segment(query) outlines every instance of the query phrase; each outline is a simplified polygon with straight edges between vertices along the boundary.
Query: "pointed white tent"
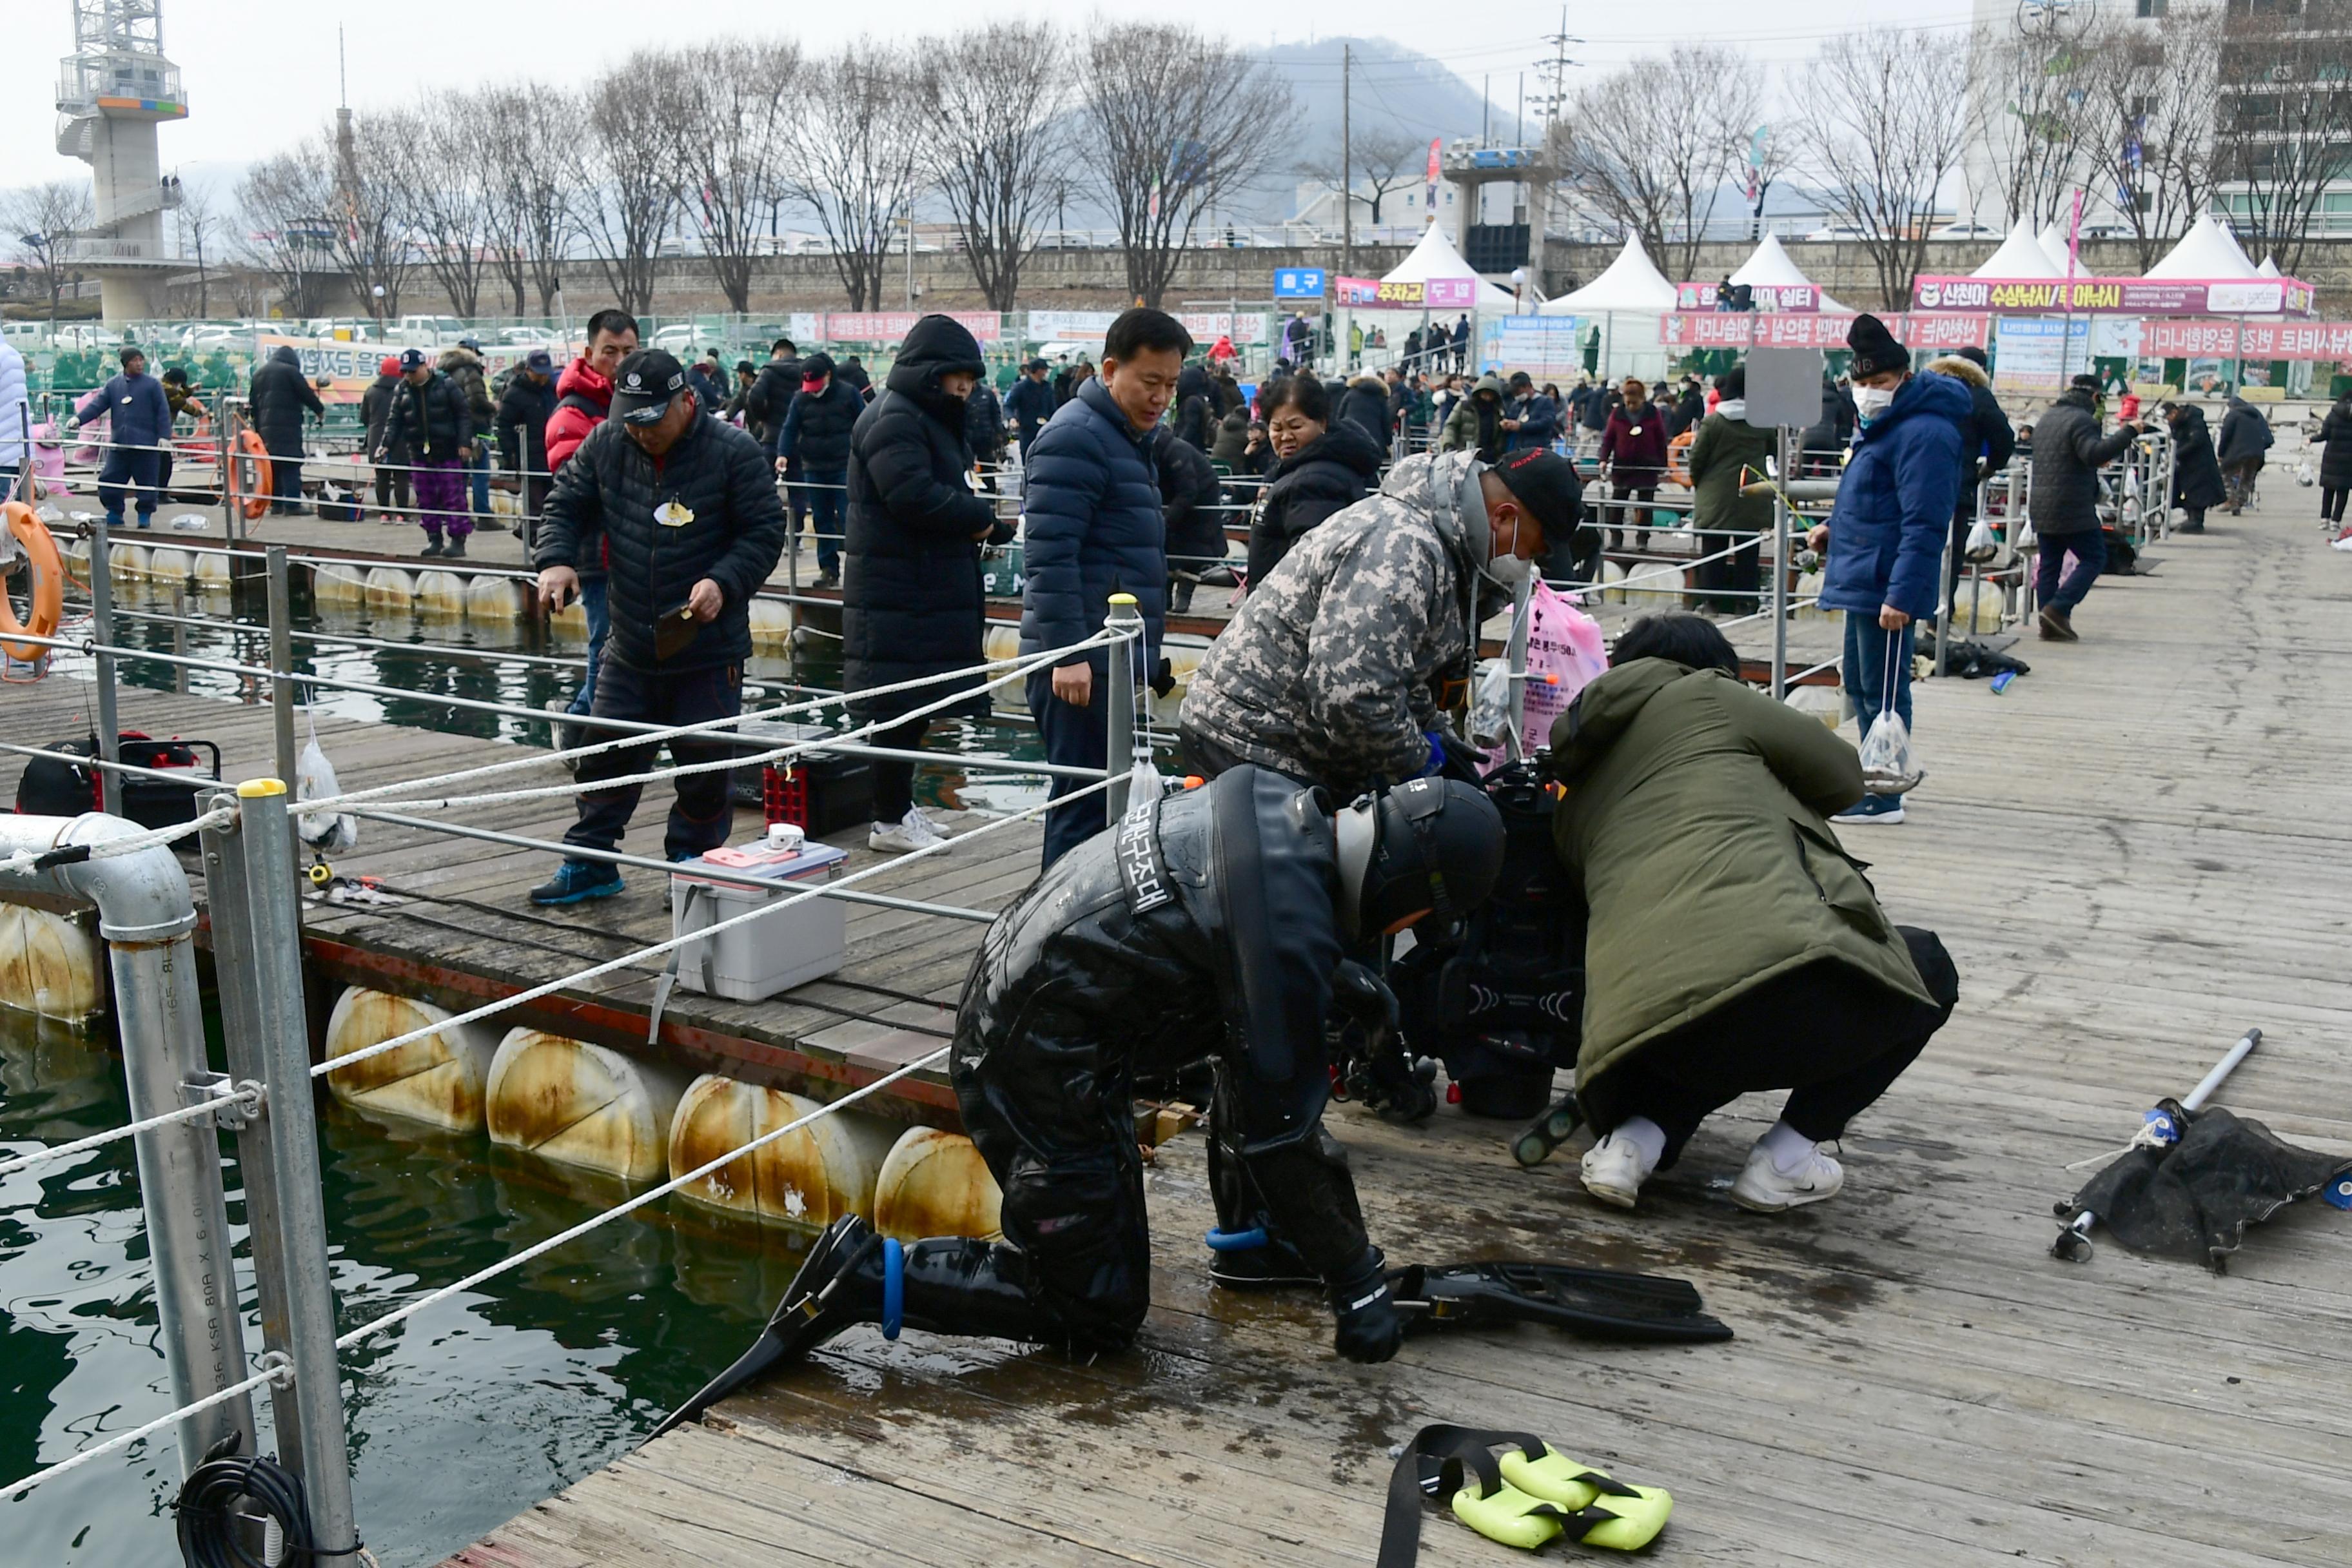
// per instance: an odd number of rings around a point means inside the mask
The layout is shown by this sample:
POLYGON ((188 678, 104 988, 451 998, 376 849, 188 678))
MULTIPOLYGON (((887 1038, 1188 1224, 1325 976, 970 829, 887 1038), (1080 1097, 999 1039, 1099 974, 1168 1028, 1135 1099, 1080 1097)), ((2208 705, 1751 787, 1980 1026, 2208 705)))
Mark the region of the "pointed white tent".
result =
POLYGON ((2238 279, 2263 276, 2247 257, 2231 234, 2210 214, 2202 216, 2174 247, 2144 275, 2150 279, 2238 279))
MULTIPOLYGON (((1397 267, 1382 277, 1382 282, 1427 282, 1433 279, 1454 279, 1475 277, 1473 269, 1445 236, 1440 224, 1429 224, 1420 242, 1397 267)), ((1516 302, 1510 291, 1480 279, 1476 297, 1478 310, 1510 310, 1516 302)))
POLYGON ((1646 255, 1637 237, 1629 237, 1620 255, 1600 276, 1578 289, 1541 303, 1538 313, 1555 315, 1585 315, 1607 312, 1664 314, 1675 310, 1677 300, 1675 287, 1664 279, 1646 255))
POLYGON ((2062 278, 2067 275, 2069 268, 2068 246, 2065 232, 2053 223, 2042 226, 2038 235, 2037 243, 2054 269, 2049 276, 2062 278))
POLYGON ((2030 219, 2021 219, 1993 255, 1969 275, 1977 278, 2015 279, 2061 279, 2064 275, 2063 261, 2053 262, 2037 240, 2030 219))
POLYGON ((2258 268, 2258 275, 2264 278, 2277 278, 2283 276, 2273 256, 2267 255, 2258 268))
POLYGON ((1819 310, 1827 313, 1847 313, 1847 308, 1817 289, 1784 248, 1777 237, 1767 234, 1741 267, 1728 275, 1729 283, 1762 287, 1812 286, 1816 288, 1819 310))

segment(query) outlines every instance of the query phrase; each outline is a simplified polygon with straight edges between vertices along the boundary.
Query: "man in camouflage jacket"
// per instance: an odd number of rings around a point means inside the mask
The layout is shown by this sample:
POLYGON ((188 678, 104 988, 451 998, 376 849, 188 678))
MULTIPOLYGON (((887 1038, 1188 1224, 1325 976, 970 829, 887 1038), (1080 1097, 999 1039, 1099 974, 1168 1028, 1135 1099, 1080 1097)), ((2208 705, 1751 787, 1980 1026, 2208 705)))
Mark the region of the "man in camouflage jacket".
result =
POLYGON ((1440 729, 1443 685, 1468 678, 1476 621, 1543 549, 1546 528, 1573 529, 1572 471, 1555 455, 1529 451, 1491 469, 1466 451, 1410 458, 1393 467, 1378 493, 1337 514, 1301 539, 1277 569, 1253 589, 1192 680, 1180 722, 1190 766, 1211 775, 1244 761, 1328 788, 1344 801, 1367 789, 1436 772, 1445 761, 1440 729))

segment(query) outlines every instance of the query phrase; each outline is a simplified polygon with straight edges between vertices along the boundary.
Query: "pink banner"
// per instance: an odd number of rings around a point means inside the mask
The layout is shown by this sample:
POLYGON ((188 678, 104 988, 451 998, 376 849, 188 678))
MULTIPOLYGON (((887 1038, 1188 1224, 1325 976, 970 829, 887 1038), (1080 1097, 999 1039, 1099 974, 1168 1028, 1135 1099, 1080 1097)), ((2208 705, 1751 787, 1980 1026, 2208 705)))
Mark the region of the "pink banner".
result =
POLYGON ((1423 281, 1391 282, 1365 279, 1340 277, 1334 279, 1335 300, 1339 305, 1359 308, 1422 309, 1466 309, 1476 305, 1477 278, 1435 279, 1423 281))
POLYGON ((2145 358, 2233 358, 2352 363, 2352 322, 2241 322, 2220 321, 2150 321, 2143 325, 2138 354, 2145 358))
MULTIPOLYGON (((824 317, 824 337, 828 341, 846 341, 866 342, 890 342, 903 339, 925 312, 896 311, 856 313, 835 312, 824 317)), ((1000 317, 994 312, 946 312, 965 327, 982 342, 995 342, 1001 338, 1000 317)))
MULTIPOLYGON (((1816 286, 1809 283, 1790 285, 1749 285, 1752 308, 1762 312, 1812 312, 1821 310, 1821 293, 1816 286)), ((1677 284, 1677 309, 1685 310, 1710 310, 1717 308, 1718 284, 1691 281, 1677 284)))
POLYGON ((2038 314, 2122 313, 2148 315, 2246 314, 2308 314, 2315 306, 2313 286, 2295 279, 2159 280, 2112 278, 2062 279, 2008 279, 1927 275, 1916 280, 1914 303, 1919 310, 2038 314))
MULTIPOLYGON (((1769 347, 1844 349, 1854 314, 1718 312, 1671 313, 1661 318, 1660 342, 1664 345, 1706 348, 1769 347)), ((1913 313, 1883 318, 1898 341, 1916 350, 1937 350, 1985 345, 1990 340, 1990 317, 1974 314, 1913 313)))

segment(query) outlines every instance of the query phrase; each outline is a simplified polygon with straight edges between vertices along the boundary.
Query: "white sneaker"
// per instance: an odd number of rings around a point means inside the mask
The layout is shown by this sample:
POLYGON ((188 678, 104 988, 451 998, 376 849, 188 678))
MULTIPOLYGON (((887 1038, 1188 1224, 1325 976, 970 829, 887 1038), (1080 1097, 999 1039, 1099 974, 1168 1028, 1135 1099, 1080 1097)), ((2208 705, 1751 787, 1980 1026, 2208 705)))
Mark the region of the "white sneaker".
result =
POLYGON ((877 852, 901 854, 928 848, 946 841, 918 807, 910 807, 904 816, 896 824, 875 823, 869 832, 868 847, 877 852))
POLYGON ((1842 1165, 1814 1144, 1800 1159, 1794 1171, 1782 1169, 1768 1148, 1760 1143, 1752 1148, 1745 1166, 1732 1186, 1731 1196, 1742 1207, 1758 1213, 1776 1213, 1833 1197, 1842 1188, 1843 1178, 1842 1165))
POLYGON ((1641 1147, 1613 1131, 1597 1142, 1582 1157, 1580 1171, 1582 1184, 1590 1194, 1605 1204, 1630 1210, 1635 1206, 1640 1186, 1654 1168, 1641 1147))

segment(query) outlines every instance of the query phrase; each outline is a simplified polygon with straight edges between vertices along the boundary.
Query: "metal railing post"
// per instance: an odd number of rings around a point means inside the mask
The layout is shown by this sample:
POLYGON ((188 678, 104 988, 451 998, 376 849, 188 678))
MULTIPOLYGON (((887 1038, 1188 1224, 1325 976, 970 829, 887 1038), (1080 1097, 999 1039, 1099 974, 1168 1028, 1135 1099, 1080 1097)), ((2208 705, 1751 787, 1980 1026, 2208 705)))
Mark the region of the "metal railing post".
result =
MULTIPOLYGON (((90 584, 93 637, 101 648, 115 646, 109 530, 102 517, 90 525, 90 584)), ((95 653, 95 721, 99 757, 110 763, 120 762, 120 731, 117 718, 116 666, 114 655, 102 651, 95 653)), ((109 815, 121 815, 121 775, 111 768, 100 770, 101 809, 109 815)))
POLYGON ((1533 578, 1515 586, 1512 619, 1506 651, 1509 679, 1507 750, 1512 760, 1523 759, 1530 751, 1525 737, 1528 651, 1531 633, 1533 578))
POLYGON ((336 1305, 329 1263, 303 991, 295 863, 286 784, 261 778, 236 786, 251 947, 247 955, 258 1026, 256 1036, 270 1090, 267 1118, 273 1152, 295 1398, 300 1403, 300 1458, 316 1536, 331 1549, 356 1540, 336 1345, 336 1305))
POLYGON ((1774 626, 1770 693, 1777 700, 1786 698, 1787 664, 1788 574, 1790 563, 1790 514, 1786 488, 1793 477, 1790 429, 1781 426, 1777 432, 1778 463, 1780 483, 1776 489, 1774 506, 1775 543, 1771 601, 1774 626))
POLYGON ((294 780, 297 771, 294 734, 290 595, 287 548, 282 545, 268 545, 266 556, 274 749, 276 776, 282 781, 294 780))
MULTIPOLYGON (((187 604, 185 584, 176 580, 170 585, 172 614, 174 618, 171 634, 174 657, 184 658, 187 655, 185 617, 187 604)), ((177 694, 187 694, 189 688, 187 666, 176 666, 173 672, 174 689, 177 694)))
POLYGON ((1125 812, 1129 798, 1128 777, 1135 739, 1137 675, 1139 667, 1144 624, 1136 599, 1129 594, 1111 595, 1106 618, 1107 628, 1129 633, 1108 649, 1107 706, 1108 739, 1106 761, 1111 782, 1106 792, 1107 822, 1115 827, 1125 812))

